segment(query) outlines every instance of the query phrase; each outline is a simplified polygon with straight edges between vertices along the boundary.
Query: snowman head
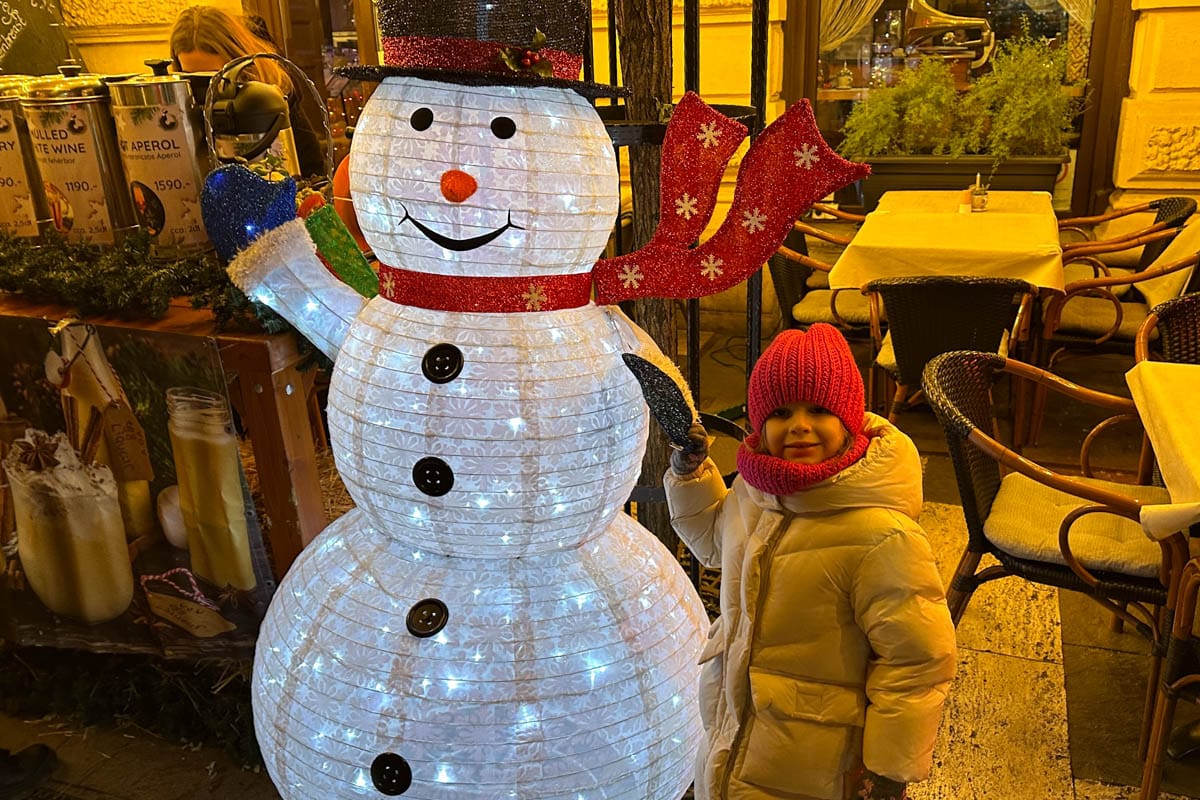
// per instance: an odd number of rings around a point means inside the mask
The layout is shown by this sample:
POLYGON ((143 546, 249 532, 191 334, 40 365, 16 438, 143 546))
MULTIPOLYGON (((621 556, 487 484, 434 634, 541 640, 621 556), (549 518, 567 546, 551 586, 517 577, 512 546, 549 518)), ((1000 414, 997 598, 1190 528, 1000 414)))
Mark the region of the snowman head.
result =
POLYGON ((585 99, 570 89, 553 87, 460 85, 411 77, 388 77, 372 96, 357 124, 350 160, 350 190, 364 237, 383 264, 417 272, 478 277, 515 277, 563 275, 590 271, 609 237, 619 205, 619 186, 612 144, 598 115, 585 99))

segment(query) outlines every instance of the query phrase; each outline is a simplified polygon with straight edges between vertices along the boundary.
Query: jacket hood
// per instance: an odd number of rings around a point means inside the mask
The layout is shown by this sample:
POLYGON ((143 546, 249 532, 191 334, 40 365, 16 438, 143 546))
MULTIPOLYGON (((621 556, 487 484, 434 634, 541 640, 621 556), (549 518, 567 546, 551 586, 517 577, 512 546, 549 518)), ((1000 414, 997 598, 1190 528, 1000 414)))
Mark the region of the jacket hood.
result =
POLYGON ((785 496, 771 495, 745 484, 748 497, 759 506, 772 509, 785 509, 794 513, 813 514, 852 508, 869 507, 886 508, 904 514, 915 521, 919 516, 923 502, 922 469, 919 452, 910 438, 884 418, 872 413, 866 413, 862 429, 869 439, 869 445, 862 459, 833 476, 800 492, 785 496))

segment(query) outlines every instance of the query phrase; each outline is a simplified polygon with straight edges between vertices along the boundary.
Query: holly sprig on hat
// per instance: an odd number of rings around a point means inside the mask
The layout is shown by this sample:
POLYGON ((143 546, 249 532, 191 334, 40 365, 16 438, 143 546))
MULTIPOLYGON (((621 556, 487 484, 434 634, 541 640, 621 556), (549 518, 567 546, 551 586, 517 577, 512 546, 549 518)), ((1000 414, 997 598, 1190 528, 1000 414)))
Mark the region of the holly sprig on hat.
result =
POLYGON ((536 29, 531 44, 526 47, 517 46, 502 48, 498 57, 514 72, 528 72, 543 77, 552 77, 553 71, 551 60, 539 53, 548 40, 546 36, 540 29, 536 29))

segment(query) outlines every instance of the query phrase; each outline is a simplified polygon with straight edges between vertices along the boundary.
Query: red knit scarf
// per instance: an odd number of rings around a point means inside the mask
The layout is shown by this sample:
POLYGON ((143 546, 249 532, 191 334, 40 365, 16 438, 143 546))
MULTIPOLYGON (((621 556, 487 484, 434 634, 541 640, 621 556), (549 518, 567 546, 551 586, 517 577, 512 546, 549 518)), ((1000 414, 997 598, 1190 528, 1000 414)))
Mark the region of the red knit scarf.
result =
POLYGON ((787 496, 819 483, 840 472, 863 457, 870 442, 865 433, 860 432, 853 437, 850 447, 841 455, 816 464, 795 463, 767 453, 756 452, 761 436, 757 433, 751 434, 741 444, 736 455, 736 461, 739 472, 747 484, 760 491, 779 496, 787 496))

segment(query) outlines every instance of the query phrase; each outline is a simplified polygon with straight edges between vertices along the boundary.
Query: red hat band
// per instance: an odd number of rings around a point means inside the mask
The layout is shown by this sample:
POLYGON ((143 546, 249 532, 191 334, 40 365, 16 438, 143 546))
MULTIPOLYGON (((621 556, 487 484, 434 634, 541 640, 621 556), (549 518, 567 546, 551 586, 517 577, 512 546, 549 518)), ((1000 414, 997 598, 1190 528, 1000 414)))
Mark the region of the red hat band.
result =
MULTIPOLYGON (((391 36, 382 38, 385 65, 398 68, 454 70, 480 74, 510 75, 513 70, 503 58, 505 51, 513 53, 519 64, 523 48, 496 42, 449 37, 423 36, 391 36)), ((577 80, 583 65, 583 56, 543 45, 534 54, 539 60, 550 65, 552 77, 564 80, 577 80)))

